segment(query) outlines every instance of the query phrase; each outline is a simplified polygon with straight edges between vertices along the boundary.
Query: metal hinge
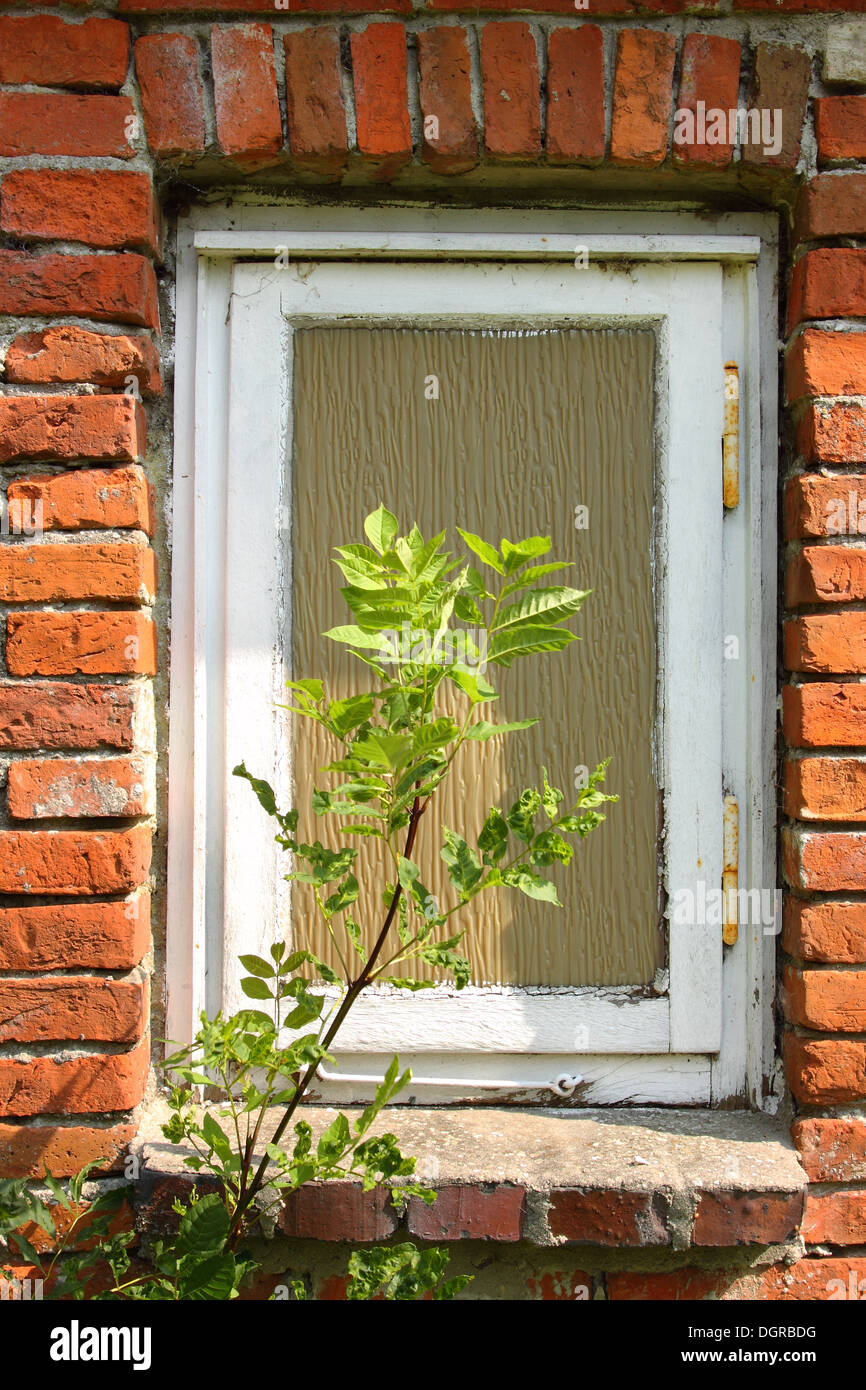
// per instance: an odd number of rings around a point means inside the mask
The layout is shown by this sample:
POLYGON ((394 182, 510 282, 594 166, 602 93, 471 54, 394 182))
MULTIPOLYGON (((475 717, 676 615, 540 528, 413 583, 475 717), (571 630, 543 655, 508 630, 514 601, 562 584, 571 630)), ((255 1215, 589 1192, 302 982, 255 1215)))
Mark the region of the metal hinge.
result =
POLYGON ((738 907, 739 901, 738 886, 739 817, 737 799, 729 795, 724 797, 723 864, 722 884, 723 902, 723 941, 725 945, 734 945, 738 939, 738 907))
POLYGON ((736 362, 728 361, 725 365, 723 448, 723 499, 725 508, 735 508, 739 502, 739 403, 740 393, 739 368, 736 362))

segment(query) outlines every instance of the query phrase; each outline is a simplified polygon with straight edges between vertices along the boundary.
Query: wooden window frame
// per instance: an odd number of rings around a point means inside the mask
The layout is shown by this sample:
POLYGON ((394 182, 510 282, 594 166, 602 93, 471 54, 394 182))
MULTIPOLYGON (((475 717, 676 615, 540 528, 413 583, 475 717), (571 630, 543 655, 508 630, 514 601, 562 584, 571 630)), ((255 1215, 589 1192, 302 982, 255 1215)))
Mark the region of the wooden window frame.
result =
MULTIPOLYGON (((735 795, 741 807, 740 883, 766 887, 776 884, 773 769, 776 535, 775 220, 765 216, 548 212, 281 209, 198 209, 180 224, 175 405, 167 963, 168 1037, 188 1038, 200 1010, 241 1005, 233 959, 241 951, 260 951, 272 938, 263 905, 281 901, 284 870, 264 822, 230 768, 242 757, 287 788, 291 765, 286 726, 271 707, 282 695, 284 645, 288 634, 286 558, 289 499, 284 493, 291 383, 286 367, 290 319, 417 318, 467 309, 488 323, 530 316, 537 322, 652 324, 659 341, 657 440, 664 560, 659 663, 663 774, 669 885, 722 882, 722 791, 735 795), (724 361, 738 360, 742 381, 740 506, 723 511, 720 442, 717 470, 709 472, 716 418, 721 432, 724 361), (471 263, 511 263, 509 299, 497 309, 486 291, 471 300, 471 263), (441 284, 455 284, 452 305, 435 304, 412 266, 420 260, 442 266, 441 284), (717 678, 719 650, 729 633, 739 638, 739 660, 724 663, 721 700, 703 698, 717 678), (564 264, 565 297, 548 292, 564 264), (587 248, 589 270, 574 268, 577 247, 587 248), (274 265, 283 248, 302 270, 274 265), (703 751, 723 744, 724 754, 716 767, 703 751), (350 277, 339 270, 346 260, 358 263, 350 277), (695 455, 707 461, 696 480, 695 455)), ((454 1077, 454 1096, 472 1090, 466 1078, 509 1076, 519 1096, 562 1071, 583 1075, 581 1098, 588 1103, 759 1104, 772 1062, 772 935, 749 925, 723 954, 719 926, 669 926, 669 979, 654 992, 629 988, 448 992, 360 1000, 340 1039, 339 1064, 345 1072, 375 1072, 394 1049, 421 1074, 454 1077)), ((328 1099, 352 1099, 358 1087, 327 1090, 328 1099)))

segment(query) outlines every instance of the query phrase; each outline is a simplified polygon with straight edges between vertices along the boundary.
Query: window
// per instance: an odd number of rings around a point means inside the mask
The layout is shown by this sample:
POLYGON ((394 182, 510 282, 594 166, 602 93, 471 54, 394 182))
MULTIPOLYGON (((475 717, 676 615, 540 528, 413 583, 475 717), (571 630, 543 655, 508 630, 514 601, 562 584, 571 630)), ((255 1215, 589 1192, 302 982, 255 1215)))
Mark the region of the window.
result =
MULTIPOLYGON (((707 221, 559 213, 412 214, 208 209, 183 227, 178 325, 171 708, 168 975, 170 1037, 187 1033, 199 1007, 239 1006, 235 956, 264 948, 286 923, 299 941, 280 859, 247 786, 230 774, 238 761, 278 783, 282 804, 306 804, 310 779, 323 760, 277 708, 288 674, 348 676, 318 634, 340 617, 338 583, 311 566, 333 544, 360 537, 362 517, 382 500, 428 529, 460 522, 486 535, 551 531, 559 558, 574 561, 574 582, 596 590, 576 625, 583 640, 549 663, 541 686, 523 686, 517 668, 496 677, 509 718, 541 708, 545 722, 512 761, 495 754, 441 817, 469 817, 535 777, 544 760, 560 785, 612 753, 609 788, 624 795, 565 878, 564 909, 532 912, 509 900, 476 930, 474 985, 465 991, 368 992, 340 1034, 339 1070, 354 1076, 379 1075, 394 1051, 412 1064, 419 1099, 557 1099, 556 1078, 581 1076, 573 1095, 585 1103, 707 1103, 759 1097, 767 1051, 765 984, 775 922, 755 912, 729 947, 708 901, 722 888, 725 795, 739 804, 738 885, 774 889, 771 782, 774 475, 772 406, 759 400, 761 367, 775 383, 771 336, 763 349, 761 323, 772 323, 773 228, 761 217, 707 221), (722 492, 725 362, 740 365, 739 505, 725 509, 722 492)), ((353 1093, 322 1083, 329 1100, 353 1093)))

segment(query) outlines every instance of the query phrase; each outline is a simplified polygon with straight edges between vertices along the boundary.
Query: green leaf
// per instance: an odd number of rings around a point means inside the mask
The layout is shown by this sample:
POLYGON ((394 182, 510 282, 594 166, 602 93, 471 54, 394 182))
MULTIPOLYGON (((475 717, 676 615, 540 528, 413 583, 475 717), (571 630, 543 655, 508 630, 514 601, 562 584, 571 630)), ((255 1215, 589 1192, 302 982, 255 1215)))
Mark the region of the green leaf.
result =
POLYGON ((324 699, 325 693, 323 682, 319 679, 305 679, 298 681, 286 681, 286 687, 300 691, 308 696, 317 703, 321 703, 324 699))
POLYGON ((457 531, 469 549, 481 559, 483 563, 492 568, 501 575, 505 575, 505 568, 495 548, 473 533, 469 532, 457 527, 457 531))
POLYGON ((496 865, 506 852, 508 837, 508 826, 500 811, 491 807, 477 842, 485 865, 496 865))
POLYGON ((375 704, 372 694, 362 694, 333 702, 328 709, 328 718, 333 730, 339 738, 344 738, 346 734, 370 718, 374 710, 375 704))
POLYGON ((181 1220, 176 1239, 176 1246, 179 1253, 200 1255, 220 1252, 224 1246, 229 1231, 229 1215, 221 1199, 217 1194, 208 1194, 192 1205, 181 1220))
POLYGON ((261 805, 269 816, 274 817, 278 814, 273 790, 267 781, 251 776, 242 762, 233 768, 233 775, 244 778, 250 783, 261 805))
POLYGON ((488 648, 488 661, 508 668, 517 657, 561 650, 577 639, 575 634, 566 629, 532 624, 511 627, 493 637, 488 648))
POLYGON ((353 756, 362 758, 376 766, 383 767, 393 771, 397 770, 404 765, 411 752, 412 740, 410 736, 378 729, 371 729, 367 734, 355 741, 352 747, 353 756))
POLYGON ((557 894, 555 885, 551 882, 525 868, 517 868, 503 871, 502 880, 509 886, 516 887, 528 897, 538 900, 546 901, 561 907, 557 894))
POLYGON ((543 537, 535 536, 513 543, 505 539, 501 540, 501 553, 504 561, 507 575, 513 573, 529 560, 549 551, 551 542, 549 537, 543 537))
POLYGON ((530 863, 534 865, 548 866, 556 862, 569 863, 573 855, 573 846, 566 841, 555 830, 549 829, 541 832, 533 842, 530 854, 530 863))
POLYGON ((506 822, 516 837, 525 843, 529 844, 533 837, 533 825, 534 817, 541 804, 541 795, 536 789, 526 789, 521 795, 518 801, 513 804, 506 816, 506 822))
POLYGON ((524 596, 520 601, 501 610, 491 633, 497 633, 511 627, 527 623, 553 625, 562 621, 578 611, 591 591, 579 591, 566 586, 534 590, 524 596))
POLYGON ((244 977, 241 981, 241 989, 250 998, 262 1000, 271 1000, 274 996, 263 979, 256 978, 244 977))
POLYGON ((468 960, 445 943, 429 943, 419 948, 419 956, 427 963, 435 967, 448 970, 452 973, 457 990, 464 988, 469 982, 471 978, 471 970, 468 960))
POLYGON ((473 598, 465 593, 455 597, 454 610, 456 617, 464 622, 471 623, 483 628, 485 624, 484 616, 473 598))
POLYGON ((452 666, 449 670, 448 674, 453 683, 467 695, 473 704, 488 702, 498 698, 495 690, 480 673, 472 671, 460 666, 452 666))
POLYGON ((231 1253, 213 1254, 206 1259, 190 1258, 181 1262, 179 1269, 178 1294, 181 1299, 193 1301, 229 1301, 234 1293, 238 1277, 236 1262, 231 1253))
POLYGON ((345 1115, 340 1113, 329 1127, 323 1132, 318 1141, 317 1148, 317 1155, 320 1161, 327 1162, 335 1162, 351 1142, 350 1127, 345 1115))
POLYGON ((462 893, 468 893, 476 886, 483 874, 483 869, 474 851, 470 848, 465 840, 447 827, 443 827, 442 832, 444 843, 440 851, 440 856, 447 867, 450 880, 462 893))
POLYGON ((333 915, 341 911, 352 903, 356 901, 359 895, 359 886, 357 878, 351 873, 339 886, 337 892, 330 896, 325 903, 325 908, 328 915, 333 915))
POLYGON ((572 567, 572 562, 551 562, 536 566, 532 566, 524 571, 501 590, 501 597, 506 597, 515 592, 527 587, 537 579, 555 571, 572 567))
POLYGON ((563 792, 549 784, 546 769, 542 768, 543 784, 542 806, 550 821, 555 820, 558 814, 558 807, 564 798, 563 792))
POLYGON ((353 647, 387 652, 391 652, 391 644, 381 633, 366 631, 357 625, 341 625, 328 630, 321 635, 353 647))
POLYGON ((485 741, 498 735, 521 730, 531 727, 540 721, 536 718, 501 724, 496 724, 485 721, 479 721, 469 726, 466 731, 465 736, 466 740, 485 741))
POLYGON ((453 740, 459 734, 459 727, 455 720, 449 717, 441 717, 422 725, 416 732, 414 738, 413 752, 418 753, 431 749, 443 747, 453 740))
POLYGON ((276 972, 270 964, 261 958, 255 955, 241 955, 238 958, 242 966, 252 975, 264 979, 269 979, 274 978, 276 972))
POLYGON ((374 549, 381 555, 391 550, 395 538, 400 525, 395 515, 380 504, 377 510, 369 515, 364 522, 364 530, 374 549))
POLYGON ((354 920, 350 918, 346 918, 344 924, 346 932, 356 952, 365 964, 367 960, 367 953, 362 944, 362 931, 360 925, 354 920))

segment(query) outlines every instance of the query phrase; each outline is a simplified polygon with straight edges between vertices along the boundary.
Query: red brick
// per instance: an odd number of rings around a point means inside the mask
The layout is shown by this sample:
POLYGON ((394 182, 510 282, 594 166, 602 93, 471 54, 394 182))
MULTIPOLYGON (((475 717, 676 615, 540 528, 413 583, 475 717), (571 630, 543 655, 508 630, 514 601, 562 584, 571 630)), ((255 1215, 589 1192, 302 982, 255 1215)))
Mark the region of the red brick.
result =
POLYGON ((147 603, 152 602, 156 587, 155 555, 148 547, 130 543, 109 544, 0 545, 0 601, 10 603, 95 599, 137 600, 147 603))
POLYGON ((13 750, 94 749, 105 747, 130 749, 135 745, 137 729, 142 726, 142 736, 148 737, 152 706, 146 687, 139 685, 88 685, 59 682, 0 684, 0 748, 13 750))
POLYGON ((217 135, 220 147, 239 167, 250 170, 273 164, 282 147, 282 129, 275 74, 272 29, 267 23, 216 25, 212 32, 212 58, 217 135))
POLYGON ((143 1098, 149 1063, 148 1041, 144 1040, 129 1051, 107 1055, 93 1054, 67 1060, 41 1056, 27 1060, 12 1058, 0 1058, 0 1114, 21 1117, 40 1114, 68 1114, 124 1111, 133 1108, 143 1098))
POLYGON ((498 1185, 488 1191, 478 1185, 452 1185, 439 1186, 435 1203, 431 1207, 416 1197, 410 1197, 407 1210, 407 1225, 411 1234, 425 1240, 490 1240, 508 1242, 520 1240, 525 1199, 525 1190, 518 1186, 498 1185))
POLYGON ((783 865, 787 881, 794 887, 809 892, 841 892, 866 890, 866 834, 859 832, 844 833, 834 832, 798 831, 785 828, 782 832, 783 865))
POLYGON ((806 461, 822 464, 858 463, 866 461, 866 408, 862 404, 819 400, 809 403, 800 421, 797 438, 798 449, 806 461))
MULTIPOLYGON (((259 13, 272 10, 276 5, 265 0, 179 0, 172 0, 171 10, 178 13, 191 12, 224 15, 228 14, 259 13)), ((332 14, 368 14, 371 8, 368 0, 328 0, 324 6, 321 0, 289 0, 286 13, 290 15, 320 14, 326 11, 332 14)), ((167 8, 163 0, 119 0, 118 8, 121 13, 165 13, 167 8)), ((377 12, 394 12, 408 14, 412 12, 412 0, 377 0, 376 7, 377 12)))
POLYGON ((126 79, 129 51, 128 25, 112 19, 90 18, 79 24, 71 24, 56 16, 39 15, 0 18, 0 83, 15 85, 27 84, 75 88, 119 88, 126 79))
POLYGON ((147 397, 161 394, 163 388, 157 351, 152 341, 144 335, 100 334, 72 325, 63 325, 16 337, 7 351, 5 365, 6 380, 14 383, 43 384, 87 382, 98 386, 122 389, 131 385, 132 377, 143 395, 147 397))
POLYGON ((606 152, 603 34, 597 25, 585 24, 577 29, 558 27, 549 32, 548 48, 546 154, 551 161, 592 165, 602 162, 606 152))
POLYGON ((107 612, 76 611, 72 612, 28 612, 8 614, 6 656, 8 669, 11 675, 128 674, 156 674, 155 628, 151 619, 139 611, 107 612))
POLYGON ((859 1245, 866 1243, 866 1190, 861 1189, 819 1194, 810 1193, 807 1198, 803 1232, 803 1238, 808 1244, 859 1245))
POLYGON ((129 158, 135 153, 129 135, 134 127, 134 107, 127 97, 99 95, 94 96, 13 92, 2 92, 0 96, 0 155, 19 156, 34 154, 129 158))
MULTIPOLYGON (((78 1214, 71 1208, 49 1200, 48 1207, 51 1213, 55 1230, 53 1236, 36 1222, 28 1222, 17 1228, 38 1253, 46 1254, 57 1249, 62 1239, 65 1250, 74 1251, 93 1249, 98 1240, 87 1236, 87 1230, 93 1219, 90 1213, 90 1202, 82 1201, 78 1214)), ((117 1234, 133 1229, 133 1211, 125 1199, 119 1210, 110 1218, 107 1229, 109 1234, 117 1234)))
POLYGON ((326 1183, 308 1183, 288 1197, 278 1217, 277 1225, 282 1234, 294 1239, 313 1239, 319 1241, 373 1241, 389 1238, 397 1228, 397 1219, 387 1188, 378 1188, 365 1193, 358 1183, 331 1181, 326 1183))
POLYGON ((859 747, 864 744, 866 731, 866 684, 842 684, 821 682, 795 686, 784 686, 782 690, 783 710, 783 731, 788 744, 798 747, 859 747))
MULTIPOLYGON (((740 42, 711 34, 689 33, 684 40, 678 110, 698 114, 698 102, 703 102, 704 113, 720 110, 725 113, 725 134, 729 134, 727 113, 738 108, 741 56, 740 42)), ((693 143, 680 141, 675 123, 673 153, 675 162, 687 165, 693 164, 725 168, 731 161, 734 146, 730 140, 712 144, 706 139, 699 143, 700 126, 696 119, 694 131, 696 139, 693 143)), ((717 135, 714 126, 703 134, 717 135)), ((683 124, 682 132, 688 135, 688 128, 683 124)))
POLYGON ((159 246, 158 213, 150 177, 145 173, 77 170, 18 170, 7 174, 2 184, 2 229, 24 240, 57 240, 79 242, 106 249, 140 249, 156 253, 159 246))
POLYGON ((794 231, 796 240, 804 241, 843 236, 861 236, 866 234, 866 173, 856 172, 821 173, 801 188, 797 202, 794 231))
POLYGON ((514 160, 536 159, 541 152, 538 55, 534 35, 529 25, 521 21, 500 21, 485 24, 481 31, 481 68, 483 89, 485 153, 491 158, 514 160))
POLYGON ((549 1225, 553 1236, 570 1241, 605 1246, 627 1247, 670 1245, 670 1236, 654 1208, 652 1193, 594 1189, 554 1189, 550 1195, 549 1225))
POLYGON ((592 1297, 593 1277, 588 1271, 577 1269, 570 1269, 566 1271, 546 1272, 536 1277, 530 1277, 526 1282, 527 1290, 531 1299, 539 1301, 588 1301, 592 1297))
POLYGON ((348 149, 346 120, 342 87, 339 33, 334 26, 320 25, 284 35, 288 137, 293 161, 298 167, 329 175, 338 175, 346 166, 348 149))
POLYGON ((815 101, 815 116, 819 158, 821 162, 851 159, 866 160, 866 95, 847 95, 820 98, 815 101))
POLYGON ((748 1244, 768 1245, 793 1239, 803 1215, 803 1193, 761 1192, 701 1191, 698 1198, 692 1233, 692 1244, 696 1246, 734 1246, 748 1244))
POLYGON ((611 137, 611 161, 620 166, 650 168, 663 163, 667 152, 669 123, 673 98, 673 79, 677 42, 673 35, 662 31, 639 29, 625 29, 618 34, 611 137))
POLYGON ((423 130, 421 158, 440 174, 459 174, 472 169, 479 161, 479 139, 471 101, 471 64, 466 32, 457 26, 442 26, 417 33, 420 104, 423 130), (435 136, 426 134, 428 118, 435 118, 438 124, 435 136))
POLYGON ((135 63, 148 146, 156 155, 173 159, 203 153, 206 141, 203 90, 199 70, 197 42, 193 36, 180 34, 148 34, 135 41, 135 63))
POLYGON ((0 1043, 19 1042, 80 1040, 122 1042, 134 1042, 143 1036, 146 1029, 147 987, 144 979, 125 981, 100 979, 92 976, 72 977, 62 976, 0 981, 0 1043))
POLYGON ((102 1165, 93 1172, 115 1171, 122 1166, 125 1153, 136 1134, 136 1126, 127 1123, 103 1127, 75 1125, 28 1125, 0 1124, 0 1169, 7 1178, 42 1177, 46 1168, 56 1177, 62 1178, 75 1175, 87 1163, 100 1160, 102 1165))
POLYGON ((782 943, 787 953, 805 961, 814 961, 847 963, 866 962, 866 904, 837 902, 811 903, 789 897, 785 904, 782 943))
POLYGON ((0 463, 26 458, 65 461, 81 458, 122 462, 135 461, 143 455, 145 444, 145 415, 140 403, 128 396, 86 396, 38 395, 0 399, 0 463))
POLYGON ((846 1118, 813 1118, 797 1120, 792 1127, 792 1136, 800 1154, 800 1160, 811 1182, 832 1182, 853 1181, 866 1179, 866 1119, 846 1118))
POLYGON ((105 817, 147 815, 154 812, 154 768, 152 759, 143 754, 132 754, 121 757, 78 760, 66 759, 21 760, 10 764, 8 780, 8 804, 10 816, 15 819, 32 819, 62 817, 105 817))
POLYGON ((408 107, 406 38, 403 25, 395 23, 373 23, 361 32, 353 32, 350 37, 356 113, 358 151, 372 167, 378 179, 389 180, 412 156, 412 143, 408 107))
POLYGON ((848 1258, 844 1259, 802 1259, 791 1265, 772 1266, 762 1274, 758 1286, 748 1296, 752 1298, 771 1301, 807 1301, 862 1300, 866 1294, 866 1260, 848 1258))
POLYGON ((666 1272, 648 1273, 626 1272, 611 1272, 606 1275, 607 1296, 612 1301, 699 1301, 718 1298, 736 1277, 735 1272, 689 1268, 684 1268, 666 1272))
POLYGON ((123 322, 155 328, 159 327, 155 273, 151 264, 144 256, 132 253, 113 255, 34 255, 0 249, 0 313, 11 315, 78 315, 110 322, 123 322))
POLYGON ((109 469, 83 469, 52 475, 33 475, 10 482, 7 489, 11 525, 17 520, 21 526, 40 520, 43 531, 115 528, 139 529, 152 536, 155 524, 153 491, 141 467, 134 465, 109 469), (41 502, 41 519, 37 512, 41 502))
POLYGON ((83 969, 120 971, 130 969, 140 963, 150 945, 150 898, 145 892, 123 901, 83 902, 0 908, 0 969, 13 972, 83 969))
POLYGON ((758 43, 755 54, 755 92, 751 109, 773 113, 772 131, 779 135, 777 121, 781 121, 781 148, 777 154, 766 153, 763 141, 743 141, 742 160, 746 165, 795 169, 798 161, 811 77, 811 59, 802 48, 770 43, 758 43))
POLYGON ((866 250, 843 248, 815 248, 797 260, 792 276, 789 304, 788 326, 789 332, 802 320, 866 316, 866 250))
POLYGON ((788 480, 785 492, 785 539, 841 535, 866 535, 866 476, 849 474, 833 476, 801 474, 788 480))
MULTIPOLYGON (((634 17, 639 14, 643 17, 654 14, 680 14, 686 11, 713 12, 719 8, 722 0, 592 0, 589 7, 595 16, 619 16, 634 17)), ((431 0, 430 8, 436 10, 448 10, 460 13, 498 9, 512 8, 535 13, 574 16, 574 0, 521 0, 518 6, 515 0, 431 0)))
POLYGON ((808 615, 786 622, 784 628, 786 668, 792 671, 813 672, 826 674, 847 673, 866 674, 866 619, 860 611, 821 615, 808 615))
POLYGON ((793 402, 805 397, 866 394, 866 332, 833 332, 809 328, 799 335, 788 351, 786 362, 786 390, 788 402, 793 402))
POLYGON ((788 760, 785 770, 784 808, 787 815, 804 820, 839 821, 858 821, 866 819, 866 761, 856 758, 832 757, 809 757, 788 760))
POLYGON ((151 833, 147 826, 140 825, 117 831, 0 831, 0 893, 27 894, 31 893, 82 896, 101 893, 125 893, 144 884, 148 873, 151 855, 151 833))
POLYGON ((785 1015, 790 1021, 803 1027, 819 1031, 838 1032, 866 1032, 866 991, 864 987, 864 972, 855 970, 801 970, 787 965, 783 977, 783 1004, 785 1015))
POLYGON ((786 572, 786 603, 788 607, 827 602, 853 601, 866 597, 866 551, 849 546, 828 545, 824 546, 807 546, 790 560, 786 572))
POLYGON ((789 1034, 785 1036, 784 1051, 788 1082, 795 1099, 803 1104, 835 1104, 861 1100, 866 1096, 866 1043, 852 1040, 834 1039, 809 1039, 789 1034))

